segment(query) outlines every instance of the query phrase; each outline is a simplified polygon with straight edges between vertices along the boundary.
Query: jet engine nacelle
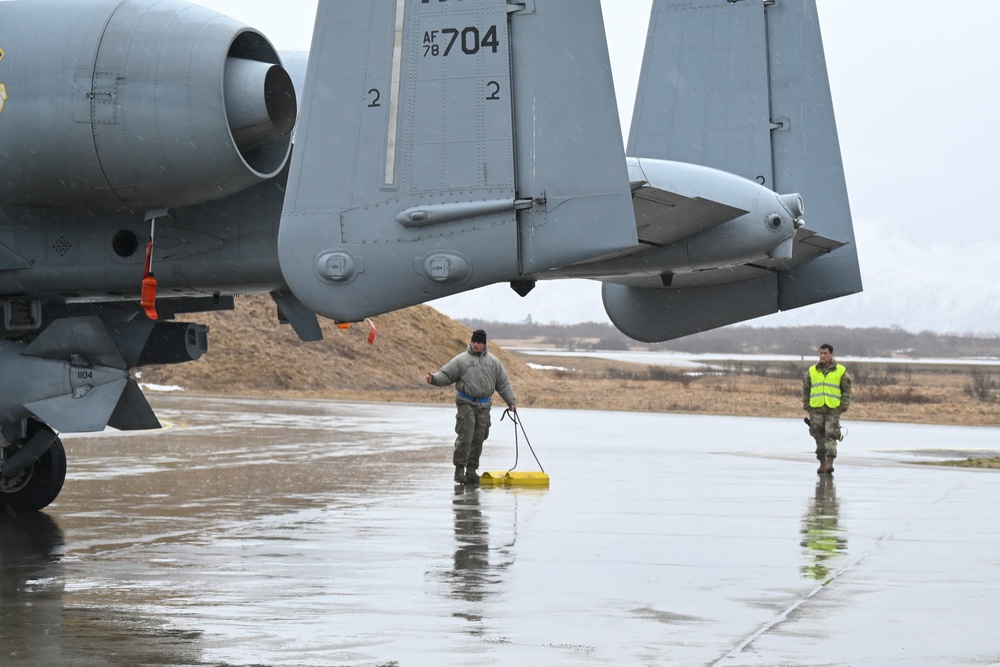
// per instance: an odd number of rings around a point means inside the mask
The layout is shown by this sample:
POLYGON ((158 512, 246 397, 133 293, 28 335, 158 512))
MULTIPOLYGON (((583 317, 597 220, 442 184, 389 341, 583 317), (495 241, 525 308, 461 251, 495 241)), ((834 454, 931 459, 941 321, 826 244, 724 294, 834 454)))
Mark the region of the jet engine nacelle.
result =
POLYGON ((135 211, 200 203, 235 193, 280 172, 288 158, 296 112, 294 88, 273 47, 261 34, 228 17, 179 0, 109 0, 83 3, 66 0, 0 3, 0 79, 8 93, 0 114, 1 203, 35 207, 81 209, 92 211, 135 211))
POLYGON ((668 237, 666 243, 654 236, 650 241, 661 241, 662 249, 653 253, 657 267, 678 271, 696 271, 737 266, 766 256, 776 259, 791 259, 792 238, 802 225, 803 203, 799 193, 780 195, 758 183, 733 174, 701 165, 661 160, 628 158, 630 178, 633 182, 645 182, 661 192, 668 192, 682 201, 671 201, 665 206, 641 204, 643 189, 635 192, 637 223, 640 227, 647 223, 668 237), (672 231, 684 230, 682 239, 670 238, 672 231), (684 218, 689 228, 678 223, 678 214, 684 218))

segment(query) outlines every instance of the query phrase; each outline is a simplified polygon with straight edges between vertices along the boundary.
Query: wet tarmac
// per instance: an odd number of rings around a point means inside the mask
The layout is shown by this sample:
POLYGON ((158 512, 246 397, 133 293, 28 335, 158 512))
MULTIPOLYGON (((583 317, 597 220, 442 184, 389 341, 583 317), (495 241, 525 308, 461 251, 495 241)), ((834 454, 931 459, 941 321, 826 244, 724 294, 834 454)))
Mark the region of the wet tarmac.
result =
MULTIPOLYGON (((450 480, 451 408, 445 406, 227 399, 176 395, 153 397, 154 408, 170 428, 154 433, 64 437, 71 468, 62 496, 44 513, 0 520, 0 661, 3 667, 229 666, 616 665, 1000 665, 1000 517, 1000 472, 934 468, 913 463, 1000 450, 1000 429, 850 423, 833 479, 817 479, 806 426, 793 420, 522 409, 523 425, 552 482, 548 489, 456 488, 450 480)), ((483 469, 507 469, 514 461, 513 427, 496 411, 483 469)), ((520 469, 532 461, 521 438, 520 469)))

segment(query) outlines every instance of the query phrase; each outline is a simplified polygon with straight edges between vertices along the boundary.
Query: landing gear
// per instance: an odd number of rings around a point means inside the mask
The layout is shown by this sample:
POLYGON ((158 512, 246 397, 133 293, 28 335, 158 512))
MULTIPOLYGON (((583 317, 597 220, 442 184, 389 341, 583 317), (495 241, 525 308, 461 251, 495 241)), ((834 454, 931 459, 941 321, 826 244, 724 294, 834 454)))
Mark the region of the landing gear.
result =
POLYGON ((34 438, 40 436, 35 442, 51 440, 51 443, 39 457, 21 470, 9 471, 0 476, 0 511, 13 512, 27 512, 40 510, 52 503, 60 492, 66 476, 67 462, 64 448, 61 441, 48 426, 32 420, 28 422, 27 437, 2 443, 3 455, 0 459, 0 463, 9 462, 22 448, 30 447, 34 438))

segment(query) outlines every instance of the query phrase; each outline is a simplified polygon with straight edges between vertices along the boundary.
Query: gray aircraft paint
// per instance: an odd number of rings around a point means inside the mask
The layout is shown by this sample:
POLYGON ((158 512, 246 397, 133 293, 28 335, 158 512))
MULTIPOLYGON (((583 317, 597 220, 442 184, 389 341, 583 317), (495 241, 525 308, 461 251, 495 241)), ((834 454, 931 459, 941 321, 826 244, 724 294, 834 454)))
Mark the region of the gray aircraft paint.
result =
POLYGON ((860 272, 817 14, 814 2, 736 2, 703 3, 697 7, 677 0, 655 0, 628 145, 630 155, 679 161, 714 167, 752 180, 779 193, 801 193, 809 229, 798 232, 792 262, 745 261, 737 268, 720 266, 722 275, 696 267, 681 280, 671 279, 675 289, 644 290, 633 285, 603 284, 604 303, 611 320, 628 335, 647 342, 665 340, 861 291, 860 272), (664 62, 676 63, 672 68, 662 68, 664 62))
POLYGON ((384 0, 348 8, 321 3, 317 19, 322 40, 314 43, 297 137, 305 148, 295 153, 279 238, 279 258, 290 289, 315 311, 342 321, 355 319, 635 246, 636 235, 599 2, 547 3, 517 10, 500 0, 400 4, 384 0), (405 9, 401 64, 394 56, 396 12, 405 9), (343 67, 339 64, 362 53, 368 65, 363 71, 343 67), (366 90, 349 103, 337 102, 341 90, 366 90), (390 93, 398 86, 401 92, 396 105, 390 93), (392 72, 399 69, 400 82, 392 82, 392 72), (334 86, 318 86, 316 81, 334 81, 334 86))
MULTIPOLYGON (((861 283, 814 2, 704 1, 695 9, 675 0, 655 2, 627 158, 625 159, 599 0, 478 0, 321 2, 304 87, 292 90, 302 64, 296 57, 288 74, 263 33, 182 0, 38 0, 0 3, 0 306, 0 365, 10 379, 0 385, 5 456, 62 446, 44 422, 57 422, 61 431, 155 427, 156 419, 126 372, 137 365, 195 360, 208 348, 204 330, 165 323, 179 313, 231 308, 234 293, 268 292, 303 341, 320 338, 316 315, 351 321, 493 283, 573 276, 604 280, 606 310, 620 329, 640 340, 661 340, 858 291, 861 283), (155 237, 151 255, 160 321, 147 325, 139 305, 147 244, 155 237), (44 340, 57 357, 32 355, 32 341, 44 340), (124 361, 110 355, 104 328, 124 361), (800 194, 810 226, 803 227, 800 194)), ((19 494, 2 479, 0 503, 19 494)), ((42 457, 58 469, 60 454, 42 457)))

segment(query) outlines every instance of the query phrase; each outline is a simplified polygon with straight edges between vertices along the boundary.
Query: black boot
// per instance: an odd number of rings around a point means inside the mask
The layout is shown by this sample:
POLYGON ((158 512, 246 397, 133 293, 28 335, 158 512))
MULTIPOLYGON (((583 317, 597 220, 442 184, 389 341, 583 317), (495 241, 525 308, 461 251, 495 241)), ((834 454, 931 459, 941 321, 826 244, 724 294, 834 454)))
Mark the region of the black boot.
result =
POLYGON ((464 466, 455 466, 455 472, 454 479, 455 483, 462 484, 466 483, 466 474, 464 466))
POLYGON ((465 483, 471 485, 480 485, 480 477, 475 468, 468 467, 466 472, 465 483))

